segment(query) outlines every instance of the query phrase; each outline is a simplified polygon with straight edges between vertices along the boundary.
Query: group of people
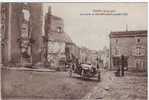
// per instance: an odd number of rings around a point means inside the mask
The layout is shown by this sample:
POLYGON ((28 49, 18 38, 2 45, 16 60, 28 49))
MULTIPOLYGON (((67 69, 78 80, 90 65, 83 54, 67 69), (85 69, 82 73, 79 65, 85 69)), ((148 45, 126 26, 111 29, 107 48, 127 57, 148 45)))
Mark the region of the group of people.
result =
POLYGON ((124 76, 125 75, 125 71, 129 70, 128 69, 128 65, 126 59, 124 55, 120 55, 122 56, 120 57, 117 70, 115 74, 117 76, 124 76))

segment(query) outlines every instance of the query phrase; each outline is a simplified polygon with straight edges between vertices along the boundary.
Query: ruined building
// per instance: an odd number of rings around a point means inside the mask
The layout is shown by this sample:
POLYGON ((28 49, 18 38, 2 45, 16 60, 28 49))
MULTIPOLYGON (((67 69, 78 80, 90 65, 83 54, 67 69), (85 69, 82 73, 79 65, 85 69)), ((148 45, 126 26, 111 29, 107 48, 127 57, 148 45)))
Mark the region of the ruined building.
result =
POLYGON ((34 64, 41 61, 41 53, 42 35, 42 16, 43 18, 42 4, 38 3, 1 3, 1 12, 0 10, 1 16, 1 42, 2 46, 1 49, 2 54, 1 57, 3 65, 24 64, 34 64))
POLYGON ((44 45, 45 49, 45 56, 47 60, 47 61, 50 65, 52 67, 60 67, 60 66, 64 67, 65 65, 66 57, 65 53, 65 49, 67 45, 68 44, 72 44, 72 40, 71 39, 68 35, 68 34, 64 32, 64 23, 62 18, 55 16, 51 14, 51 8, 50 6, 47 15, 46 13, 45 20, 45 35, 44 40, 45 38, 45 44, 44 42, 45 46, 44 45))
POLYGON ((75 44, 74 44, 69 36, 64 30, 64 23, 62 18, 55 16, 51 14, 51 10, 50 6, 48 12, 45 17, 43 13, 43 8, 41 3, 1 3, 1 7, 0 5, 1 11, 1 41, 2 46, 1 49, 1 57, 2 63, 3 65, 18 66, 22 65, 25 66, 30 66, 35 65, 35 67, 39 64, 57 67, 60 66, 65 66, 67 54, 71 55, 75 55, 79 56, 79 50, 75 44))

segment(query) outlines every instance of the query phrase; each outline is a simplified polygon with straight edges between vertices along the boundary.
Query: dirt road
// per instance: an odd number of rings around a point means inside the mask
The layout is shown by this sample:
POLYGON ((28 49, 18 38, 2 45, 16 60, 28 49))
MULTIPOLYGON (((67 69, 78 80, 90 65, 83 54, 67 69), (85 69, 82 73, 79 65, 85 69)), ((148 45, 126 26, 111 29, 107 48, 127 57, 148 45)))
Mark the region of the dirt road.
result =
POLYGON ((127 72, 125 77, 115 77, 115 75, 110 71, 103 71, 101 74, 101 82, 98 83, 95 79, 84 80, 82 79, 77 75, 73 75, 73 77, 72 78, 68 77, 68 73, 66 72, 43 72, 27 71, 7 70, 2 70, 2 96, 7 100, 56 100, 60 99, 63 100, 74 100, 78 99, 85 100, 147 100, 147 76, 143 73, 133 73, 127 72))
POLYGON ((147 100, 147 75, 146 77, 145 73, 132 73, 128 72, 127 71, 126 76, 122 77, 115 77, 113 73, 114 72, 106 72, 105 76, 103 77, 103 81, 96 86, 93 90, 84 97, 83 100, 101 100, 147 100))
POLYGON ((2 96, 8 100, 9 97, 10 99, 10 100, 14 99, 14 100, 18 99, 19 100, 21 99, 26 100, 24 99, 31 100, 43 100, 41 99, 45 100, 61 99, 69 99, 67 100, 74 99, 80 99, 84 97, 90 90, 98 84, 98 82, 97 81, 93 79, 89 80, 82 80, 78 75, 74 75, 72 76, 74 77, 70 78, 67 72, 42 72, 30 71, 12 70, 2 70, 2 96))

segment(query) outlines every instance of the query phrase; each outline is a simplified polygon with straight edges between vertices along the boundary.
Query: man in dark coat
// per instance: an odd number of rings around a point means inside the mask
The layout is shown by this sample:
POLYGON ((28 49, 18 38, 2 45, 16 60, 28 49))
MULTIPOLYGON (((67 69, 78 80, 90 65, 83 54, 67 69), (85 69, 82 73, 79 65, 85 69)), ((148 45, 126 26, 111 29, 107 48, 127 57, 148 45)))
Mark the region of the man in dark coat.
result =
POLYGON ((124 76, 124 75, 125 67, 124 69, 125 65, 125 62, 124 55, 121 55, 121 75, 124 76))

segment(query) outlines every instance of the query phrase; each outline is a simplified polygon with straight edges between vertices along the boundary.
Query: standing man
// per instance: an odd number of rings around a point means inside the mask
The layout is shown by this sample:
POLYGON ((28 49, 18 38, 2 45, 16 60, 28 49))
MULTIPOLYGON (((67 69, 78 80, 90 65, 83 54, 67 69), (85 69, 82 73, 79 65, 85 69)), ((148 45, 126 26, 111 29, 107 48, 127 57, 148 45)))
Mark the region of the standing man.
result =
POLYGON ((124 66, 125 68, 125 62, 124 55, 121 55, 121 75, 124 76, 124 70, 125 72, 124 66))
POLYGON ((97 61, 99 61, 98 57, 96 58, 97 64, 97 70, 99 67, 99 62, 97 61))
POLYGON ((121 64, 121 57, 122 56, 118 57, 116 62, 115 65, 117 67, 117 71, 115 73, 116 76, 121 76, 122 67, 121 64))
POLYGON ((98 55, 96 59, 97 61, 97 73, 98 81, 101 81, 101 76, 100 67, 102 66, 99 66, 99 60, 98 55))

